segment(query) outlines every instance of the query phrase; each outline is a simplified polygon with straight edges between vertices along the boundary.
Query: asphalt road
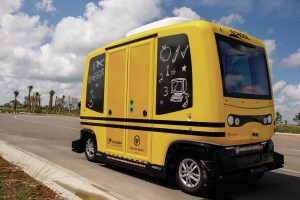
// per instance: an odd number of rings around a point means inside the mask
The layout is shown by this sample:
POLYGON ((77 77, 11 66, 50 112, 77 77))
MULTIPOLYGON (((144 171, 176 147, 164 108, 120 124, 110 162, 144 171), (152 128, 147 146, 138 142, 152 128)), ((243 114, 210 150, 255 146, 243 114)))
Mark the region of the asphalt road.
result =
POLYGON ((69 117, 28 115, 18 114, 0 114, 0 139, 5 141, 10 144, 14 145, 31 152, 91 180, 104 187, 114 192, 119 194, 125 198, 139 200, 143 199, 160 200, 158 199, 170 200, 181 199, 179 200, 206 199, 282 199, 300 199, 300 136, 285 134, 277 134, 273 137, 276 151, 285 155, 285 167, 268 173, 258 182, 253 184, 231 183, 214 188, 209 196, 201 197, 196 197, 183 193, 173 185, 163 180, 154 178, 119 168, 102 164, 88 162, 85 158, 84 154, 79 154, 71 152, 71 141, 78 139, 80 129, 79 118, 69 117))

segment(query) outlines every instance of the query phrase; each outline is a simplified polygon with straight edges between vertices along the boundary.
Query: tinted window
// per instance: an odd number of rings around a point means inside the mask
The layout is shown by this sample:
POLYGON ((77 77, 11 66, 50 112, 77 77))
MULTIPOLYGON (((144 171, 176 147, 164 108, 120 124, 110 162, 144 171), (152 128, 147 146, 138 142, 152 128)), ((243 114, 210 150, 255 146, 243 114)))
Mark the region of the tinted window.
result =
POLYGON ((264 49, 260 47, 251 45, 241 41, 216 34, 216 36, 219 52, 219 56, 221 65, 223 84, 224 95, 232 97, 266 99, 271 99, 270 90, 269 79, 265 55, 264 49))
POLYGON ((157 82, 156 105, 156 114, 158 115, 177 111, 185 109, 192 107, 193 103, 192 98, 192 69, 190 48, 188 38, 186 34, 180 34, 176 35, 158 38, 157 67, 157 82))
POLYGON ((105 64, 105 54, 102 54, 95 57, 90 60, 88 76, 87 81, 86 105, 86 107, 92 110, 103 113, 104 95, 104 84, 105 64))

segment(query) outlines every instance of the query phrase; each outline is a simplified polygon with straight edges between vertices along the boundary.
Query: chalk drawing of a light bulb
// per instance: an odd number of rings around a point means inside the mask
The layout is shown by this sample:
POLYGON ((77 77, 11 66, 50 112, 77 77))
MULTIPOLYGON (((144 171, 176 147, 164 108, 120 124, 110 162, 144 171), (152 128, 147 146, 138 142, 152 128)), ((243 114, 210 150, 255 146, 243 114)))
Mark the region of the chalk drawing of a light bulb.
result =
POLYGON ((162 45, 162 50, 160 52, 160 59, 164 62, 168 61, 171 55, 171 51, 170 47, 169 47, 165 45, 163 47, 162 45))

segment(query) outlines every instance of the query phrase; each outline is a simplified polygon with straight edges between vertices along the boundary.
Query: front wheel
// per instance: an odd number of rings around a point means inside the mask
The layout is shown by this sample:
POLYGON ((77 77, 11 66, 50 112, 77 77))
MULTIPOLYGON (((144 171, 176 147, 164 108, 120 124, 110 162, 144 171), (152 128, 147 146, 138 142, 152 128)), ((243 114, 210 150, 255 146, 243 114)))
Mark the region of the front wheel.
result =
POLYGON ((191 194, 199 194, 204 192, 204 181, 203 170, 201 166, 197 161, 196 159, 192 158, 185 158, 180 161, 180 162, 177 168, 176 178, 176 182, 179 188, 184 192, 191 194))
POLYGON ((85 149, 85 155, 88 160, 92 162, 96 162, 95 156, 96 148, 96 143, 94 139, 90 138, 88 138, 86 142, 85 149))

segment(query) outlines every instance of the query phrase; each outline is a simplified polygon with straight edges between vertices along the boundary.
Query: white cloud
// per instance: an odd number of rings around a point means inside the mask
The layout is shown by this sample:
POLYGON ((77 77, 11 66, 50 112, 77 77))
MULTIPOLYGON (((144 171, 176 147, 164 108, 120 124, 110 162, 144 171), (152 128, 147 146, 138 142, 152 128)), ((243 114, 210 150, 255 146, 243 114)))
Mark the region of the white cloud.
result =
POLYGON ((273 85, 273 92, 275 93, 279 90, 283 88, 286 84, 286 82, 282 80, 281 80, 277 82, 273 85))
POLYGON ((48 12, 52 12, 56 11, 56 9, 53 5, 53 0, 44 0, 36 2, 35 6, 38 10, 42 10, 48 12))
POLYGON ((3 15, 11 13, 16 11, 19 10, 22 4, 23 0, 10 0, 6 1, 1 1, 0 12, 0 18, 3 15))
POLYGON ((224 25, 228 25, 243 24, 245 21, 241 15, 233 13, 234 14, 231 14, 227 16, 221 17, 220 20, 217 21, 217 23, 224 25))
MULTIPOLYGON (((123 37, 130 30, 153 20, 161 16, 160 0, 129 0, 125 2, 122 0, 108 0, 99 2, 98 4, 90 3, 86 5, 85 11, 81 16, 75 17, 66 17, 60 20, 56 26, 50 27, 41 21, 39 16, 30 16, 18 11, 22 4, 7 4, 7 9, 11 11, 1 14, 0 16, 0 88, 1 94, 8 94, 6 95, 0 95, 0 105, 4 104, 13 99, 13 90, 20 90, 19 100, 23 98, 27 93, 27 85, 33 85, 34 89, 33 91, 42 93, 42 96, 47 96, 42 101, 43 104, 48 104, 49 92, 52 88, 58 96, 64 95, 71 95, 77 98, 81 96, 81 82, 84 62, 88 52, 96 49, 110 42, 123 37), (45 43, 46 37, 49 42, 45 43)), ((13 0, 11 2, 23 2, 13 0)))
POLYGON ((288 120, 289 123, 294 123, 292 119, 300 110, 300 83, 297 85, 290 85, 292 84, 286 85, 285 81, 282 80, 275 83, 273 87, 274 93, 277 92, 278 95, 275 95, 275 100, 274 98, 275 104, 275 111, 281 113, 283 117, 283 120, 288 120))
POLYGON ((267 52, 268 56, 268 60, 270 67, 272 67, 274 63, 274 56, 276 48, 276 41, 272 39, 268 39, 263 41, 266 47, 267 52))
POLYGON ((281 62, 282 66, 288 68, 292 68, 299 67, 300 65, 300 48, 297 50, 298 51, 290 55, 286 58, 283 58, 281 62))
POLYGON ((193 20, 197 20, 201 18, 198 14, 191 9, 186 7, 182 7, 180 8, 176 8, 173 10, 173 14, 178 17, 181 17, 193 20))

